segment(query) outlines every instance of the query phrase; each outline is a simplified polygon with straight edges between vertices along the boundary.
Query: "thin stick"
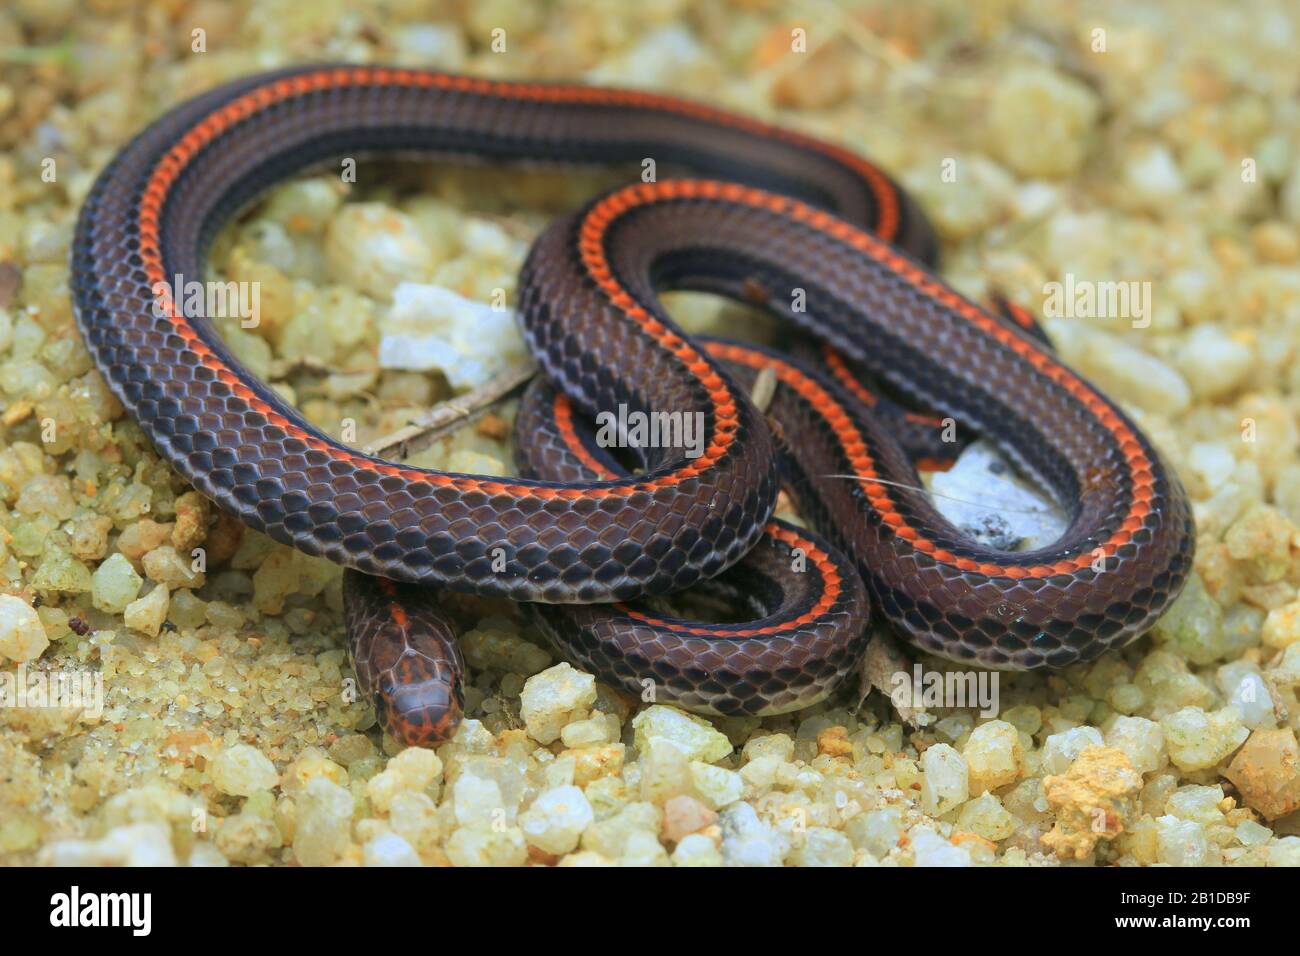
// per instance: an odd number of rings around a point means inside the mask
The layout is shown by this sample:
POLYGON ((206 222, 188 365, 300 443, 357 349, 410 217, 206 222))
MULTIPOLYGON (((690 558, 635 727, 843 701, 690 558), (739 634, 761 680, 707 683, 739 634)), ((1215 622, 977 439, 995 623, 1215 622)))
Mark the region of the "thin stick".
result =
POLYGON ((1047 504, 1040 508, 1014 508, 1007 505, 978 502, 940 493, 925 487, 868 476, 852 474, 825 474, 821 477, 847 479, 861 481, 872 482, 924 494, 992 512, 996 511, 1000 512, 1031 515, 1050 515, 1056 512, 1047 504))
POLYGON ((539 371, 536 361, 529 360, 509 367, 481 386, 437 405, 431 411, 400 429, 385 436, 366 448, 366 453, 385 458, 405 459, 411 454, 425 449, 441 438, 478 419, 490 409, 506 401, 519 391, 539 371))
POLYGON ((762 413, 766 413, 774 396, 778 382, 774 366, 768 365, 763 367, 756 377, 751 392, 751 399, 756 408, 762 413))

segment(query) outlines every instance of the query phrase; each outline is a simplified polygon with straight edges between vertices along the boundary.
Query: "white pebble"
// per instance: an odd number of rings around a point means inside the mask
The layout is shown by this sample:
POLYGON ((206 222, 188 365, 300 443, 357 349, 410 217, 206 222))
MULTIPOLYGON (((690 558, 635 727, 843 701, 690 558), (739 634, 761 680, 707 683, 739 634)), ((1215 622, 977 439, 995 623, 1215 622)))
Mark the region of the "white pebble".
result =
POLYGON ((1255 365, 1254 351, 1247 345, 1238 341, 1216 326, 1207 324, 1194 327, 1185 337, 1177 354, 1178 367, 1193 392, 1198 398, 1211 400, 1228 395, 1244 384, 1255 365))
POLYGON ((271 761, 256 748, 246 744, 237 744, 221 751, 214 760, 210 772, 213 785, 221 792, 229 795, 244 796, 274 788, 279 783, 279 777, 271 761))
POLYGON ((1060 775, 1065 773, 1080 753, 1089 746, 1104 746, 1104 739, 1101 731, 1094 727, 1082 726, 1069 729, 1061 733, 1048 736, 1044 744, 1041 756, 1041 764, 1044 774, 1060 775))
POLYGON ((583 832, 595 819, 590 803, 582 790, 575 786, 563 786, 542 792, 519 817, 519 825, 527 841, 545 852, 558 855, 569 853, 576 847, 583 832))
POLYGON ((972 860, 968 851, 962 847, 952 844, 927 828, 917 827, 909 833, 913 853, 914 865, 920 867, 966 867, 972 865, 972 860))
POLYGON ((49 645, 48 637, 37 613, 28 603, 12 595, 0 594, 0 655, 14 661, 23 662, 38 659, 49 645))
POLYGON ((1221 666, 1216 673, 1216 684, 1225 695, 1229 705, 1236 708, 1244 725, 1252 729, 1261 727, 1270 728, 1277 726, 1273 700, 1267 685, 1260 674, 1257 665, 1242 660, 1221 666))
POLYGON ((919 762, 924 773, 922 780, 921 803, 926 812, 936 816, 941 816, 965 802, 969 795, 968 770, 965 760, 954 748, 945 744, 936 744, 926 749, 919 762))
POLYGON ((416 867, 423 866, 420 858, 406 840, 394 833, 384 833, 367 842, 363 847, 363 864, 368 867, 416 867))
POLYGON ((558 739, 566 725, 576 720, 585 719, 587 711, 596 700, 595 677, 578 671, 566 663, 560 663, 532 676, 525 682, 521 695, 520 713, 530 737, 542 744, 549 744, 558 739))

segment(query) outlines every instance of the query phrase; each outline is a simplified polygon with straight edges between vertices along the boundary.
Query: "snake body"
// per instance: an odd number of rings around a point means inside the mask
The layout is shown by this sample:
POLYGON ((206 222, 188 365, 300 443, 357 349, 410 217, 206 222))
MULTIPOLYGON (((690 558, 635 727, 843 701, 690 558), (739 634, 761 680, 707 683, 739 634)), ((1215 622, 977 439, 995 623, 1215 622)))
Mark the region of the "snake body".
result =
POLYGON ((99 370, 166 460, 220 507, 280 542, 342 564, 354 662, 389 731, 409 743, 434 743, 453 731, 461 709, 460 659, 431 587, 527 601, 563 650, 630 691, 655 682, 665 699, 714 713, 775 713, 823 698, 857 663, 865 646, 868 598, 898 633, 926 651, 985 666, 1030 669, 1088 660, 1139 635, 1177 594, 1191 566, 1193 533, 1185 494, 1144 436, 1115 404, 1057 360, 1021 309, 990 311, 960 296, 931 273, 936 244, 921 212, 886 175, 850 151, 689 101, 649 93, 468 78, 415 69, 304 66, 236 81, 176 107, 142 132, 105 168, 85 201, 72 245, 72 289, 79 326, 99 370), (380 152, 500 163, 633 165, 654 157, 659 170, 690 175, 622 187, 557 220, 538 238, 521 272, 516 312, 546 381, 521 408, 517 437, 522 478, 471 476, 414 468, 367 456, 323 434, 239 363, 202 314, 186 314, 158 284, 201 276, 204 255, 219 227, 277 181, 325 161, 380 152), (995 552, 963 536, 920 491, 912 458, 851 372, 863 368, 894 393, 993 441, 1019 470, 1051 493, 1072 519, 1062 539, 1035 552, 995 552), (671 288, 706 290, 760 304, 831 349, 812 364, 746 345, 692 340, 664 312, 656 293, 671 288), (706 428, 699 456, 671 447, 634 447, 630 469, 599 455, 583 432, 594 413, 618 407, 701 415, 706 428), (748 605, 754 621, 704 624, 653 610, 654 601, 699 584, 748 605), (769 423, 747 397, 749 378, 770 366, 780 382, 769 423), (783 482, 817 534, 769 520, 783 482))

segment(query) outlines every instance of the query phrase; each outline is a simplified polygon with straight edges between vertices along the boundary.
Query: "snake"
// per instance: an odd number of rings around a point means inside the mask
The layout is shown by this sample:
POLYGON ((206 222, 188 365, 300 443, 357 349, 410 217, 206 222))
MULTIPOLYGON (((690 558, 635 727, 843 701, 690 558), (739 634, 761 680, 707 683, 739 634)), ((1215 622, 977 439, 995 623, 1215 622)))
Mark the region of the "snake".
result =
POLYGON ((639 90, 468 77, 415 68, 311 64, 238 79, 175 106, 137 135, 104 167, 82 204, 71 249, 71 289, 78 326, 96 367, 163 459, 219 508, 278 542, 342 565, 346 628, 356 676, 385 730, 407 745, 432 746, 454 734, 465 713, 464 661, 444 598, 457 592, 519 601, 562 653, 617 689, 703 713, 760 716, 790 712, 825 699, 860 665, 877 623, 924 652, 975 667, 1042 671, 1089 660, 1138 638, 1180 592, 1193 560, 1194 527, 1185 491, 1146 436, 1118 405, 1061 361, 1024 307, 977 304, 936 276, 937 238, 917 203, 873 163, 833 143, 687 99, 639 90), (549 223, 526 254, 514 299, 519 328, 541 371, 515 416, 516 477, 448 473, 380 459, 326 435, 238 360, 202 307, 169 293, 172 276, 198 279, 217 232, 276 184, 301 171, 374 155, 514 166, 641 168, 643 174, 549 223), (934 438, 936 420, 983 437, 1069 516, 1060 540, 1029 550, 995 550, 945 518, 921 484, 907 430, 934 438), (739 300, 784 320, 794 351, 687 335, 659 301, 666 290, 699 290, 739 300), (622 407, 648 415, 677 411, 703 424, 697 447, 624 439, 619 450, 592 438, 599 413, 622 407), (750 392, 762 374, 778 382, 770 407, 760 412, 750 392), (808 527, 772 517, 783 488, 808 527), (681 608, 707 598, 723 605, 715 621, 681 608))

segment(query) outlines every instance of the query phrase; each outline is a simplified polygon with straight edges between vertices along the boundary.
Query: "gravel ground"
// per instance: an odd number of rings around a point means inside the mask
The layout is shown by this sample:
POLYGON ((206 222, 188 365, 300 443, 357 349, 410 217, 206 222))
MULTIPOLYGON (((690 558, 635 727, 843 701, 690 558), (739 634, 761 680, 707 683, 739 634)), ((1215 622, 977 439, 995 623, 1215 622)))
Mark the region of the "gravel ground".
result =
MULTIPOLYGON (((1300 598, 1300 362, 1300 61, 1300 14, 1288 3, 1103 3, 557 2, 285 2, 13 0, 0 10, 0 704, 0 849, 4 863, 724 865, 1300 865, 1300 598), (996 714, 974 706, 898 712, 878 692, 862 703, 854 692, 780 719, 702 719, 624 698, 556 658, 507 602, 456 600, 470 672, 466 723, 438 752, 402 749, 378 732, 343 651, 338 571, 219 518, 159 460, 96 375, 72 321, 66 256, 76 211, 97 172, 129 137, 167 106, 226 79, 288 63, 323 59, 433 66, 491 76, 583 79, 688 93, 840 141, 877 159, 921 199, 944 239, 944 276, 975 298, 996 288, 1040 313, 1064 358, 1122 402, 1176 468, 1196 505, 1198 572, 1155 630, 1122 653, 1051 676, 1001 676, 996 714), (103 708, 12 706, 18 679, 43 671, 102 680, 103 708), (1127 308, 1088 307, 1073 291, 1135 282, 1127 308)), ((493 298, 510 295, 528 242, 550 218, 611 180, 589 175, 437 169, 363 164, 354 185, 326 175, 282 187, 219 241, 210 264, 220 277, 259 284, 262 323, 222 327, 235 352, 326 431, 362 446, 523 357, 521 342, 493 298)), ((457 471, 508 473, 509 405, 412 459, 457 471)), ((691 328, 739 333, 756 325, 749 314, 706 297, 673 295, 669 308, 691 328)))

